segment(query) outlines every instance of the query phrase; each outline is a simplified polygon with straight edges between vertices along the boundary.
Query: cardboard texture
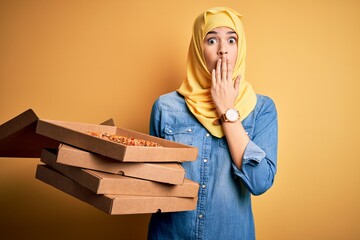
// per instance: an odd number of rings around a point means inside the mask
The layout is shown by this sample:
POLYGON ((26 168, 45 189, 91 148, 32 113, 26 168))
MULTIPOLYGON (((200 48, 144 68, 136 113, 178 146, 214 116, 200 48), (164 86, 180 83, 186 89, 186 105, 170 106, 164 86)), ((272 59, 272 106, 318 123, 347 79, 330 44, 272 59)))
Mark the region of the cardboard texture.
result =
MULTIPOLYGON (((28 158, 40 158, 41 154, 43 148, 57 148, 60 142, 42 135, 37 134, 36 131, 37 121, 40 119, 32 109, 29 109, 18 115, 6 122, 0 125, 0 157, 28 158)), ((111 126, 116 126, 112 118, 100 124, 111 126)))
POLYGON ((40 158, 42 149, 46 147, 53 148, 57 147, 59 144, 59 142, 53 139, 40 135, 35 132, 38 119, 39 119, 32 109, 28 109, 28 110, 22 113, 8 121, 0 125, 0 157, 40 158))
POLYGON ((41 159, 42 162, 69 178, 97 194, 113 194, 130 195, 153 196, 159 196, 192 197, 196 197, 198 192, 199 184, 188 179, 185 179, 182 185, 173 185, 167 184, 127 177, 119 175, 107 173, 74 167, 56 163, 56 155, 54 151, 44 150, 41 159))
POLYGON ((57 155, 57 163, 85 168, 95 170, 132 177, 149 180, 172 184, 182 184, 185 177, 185 171, 180 164, 176 163, 125 163, 117 161, 113 159, 104 157, 100 155, 81 150, 64 144, 60 144, 57 155))
POLYGON ((41 181, 50 185, 78 199, 88 203, 101 210, 111 215, 124 214, 135 214, 154 213, 159 211, 164 212, 173 212, 195 210, 198 198, 163 197, 136 196, 124 195, 98 195, 61 174, 43 165, 38 165, 36 173, 36 178, 41 181))
POLYGON ((58 189, 94 206, 103 211, 110 214, 131 214, 152 213, 160 211, 169 212, 195 210, 197 202, 198 184, 185 178, 185 171, 178 162, 195 160, 197 156, 196 148, 154 137, 133 131, 115 127, 114 121, 110 119, 100 125, 47 120, 40 120, 33 110, 29 109, 12 119, 0 125, 0 157, 23 157, 40 158, 47 165, 37 165, 36 178, 58 189), (88 131, 100 132, 119 135, 157 142, 163 147, 141 147, 127 146, 87 135, 88 131), (68 143, 72 147, 62 143, 68 143))
POLYGON ((124 162, 175 162, 194 161, 197 157, 197 148, 159 138, 130 130, 116 127, 82 123, 39 119, 37 123, 36 133, 37 133, 78 148, 92 152, 124 162), (87 131, 107 133, 157 142, 164 147, 149 147, 127 146, 122 144, 116 143, 88 135, 87 131))

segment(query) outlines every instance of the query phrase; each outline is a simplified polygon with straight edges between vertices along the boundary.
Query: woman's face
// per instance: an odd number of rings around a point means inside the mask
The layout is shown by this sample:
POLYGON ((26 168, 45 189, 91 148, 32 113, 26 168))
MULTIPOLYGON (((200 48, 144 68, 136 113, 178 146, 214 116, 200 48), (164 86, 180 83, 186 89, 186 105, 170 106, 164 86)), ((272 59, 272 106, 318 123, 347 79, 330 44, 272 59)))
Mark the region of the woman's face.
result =
POLYGON ((234 30, 228 27, 217 27, 208 32, 204 39, 204 55, 207 67, 210 73, 216 66, 217 60, 224 57, 228 59, 230 64, 234 68, 237 57, 237 53, 238 47, 237 48, 238 37, 234 30))

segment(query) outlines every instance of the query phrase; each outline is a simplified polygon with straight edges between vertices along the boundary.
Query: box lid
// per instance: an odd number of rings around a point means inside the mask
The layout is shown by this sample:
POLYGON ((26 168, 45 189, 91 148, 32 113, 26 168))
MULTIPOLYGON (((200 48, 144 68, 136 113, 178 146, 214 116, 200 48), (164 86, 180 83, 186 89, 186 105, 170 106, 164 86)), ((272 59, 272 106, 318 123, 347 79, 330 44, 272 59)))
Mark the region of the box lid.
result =
POLYGON ((55 148, 59 145, 59 142, 53 139, 40 135, 36 133, 36 128, 37 122, 39 118, 32 109, 29 109, 19 115, 0 125, 0 157, 40 158, 42 149, 46 147, 55 148))
MULTIPOLYGON (((32 109, 28 109, 22 113, 6 122, 0 125, 0 157, 8 157, 31 158, 41 158, 42 148, 57 148, 60 142, 56 140, 36 133, 36 128, 39 118, 32 109)), ((106 121, 100 124, 102 125, 115 126, 114 120, 111 118, 106 121)))

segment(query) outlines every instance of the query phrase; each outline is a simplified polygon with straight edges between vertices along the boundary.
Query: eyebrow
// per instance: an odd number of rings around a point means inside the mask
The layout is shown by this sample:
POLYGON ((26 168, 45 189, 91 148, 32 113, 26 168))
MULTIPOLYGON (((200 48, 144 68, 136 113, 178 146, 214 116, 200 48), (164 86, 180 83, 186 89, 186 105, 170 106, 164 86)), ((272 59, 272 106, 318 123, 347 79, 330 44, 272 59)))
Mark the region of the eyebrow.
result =
MULTIPOLYGON (((218 34, 218 32, 214 31, 210 31, 205 35, 214 34, 218 34)), ((231 31, 227 32, 227 34, 236 34, 236 32, 234 31, 231 31)))

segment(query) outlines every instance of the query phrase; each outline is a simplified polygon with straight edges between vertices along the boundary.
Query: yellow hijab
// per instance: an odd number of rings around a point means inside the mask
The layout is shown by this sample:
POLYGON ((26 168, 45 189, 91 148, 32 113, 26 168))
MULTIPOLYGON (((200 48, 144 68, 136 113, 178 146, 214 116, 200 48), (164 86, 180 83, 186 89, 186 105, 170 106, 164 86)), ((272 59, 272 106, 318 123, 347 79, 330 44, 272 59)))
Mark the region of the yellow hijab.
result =
POLYGON ((228 27, 234 30, 238 36, 238 49, 237 58, 232 77, 234 82, 237 76, 241 75, 241 79, 239 89, 239 93, 234 105, 239 112, 242 120, 248 116, 255 107, 257 98, 252 86, 245 79, 245 67, 246 45, 244 32, 240 14, 231 9, 223 7, 216 7, 208 10, 198 16, 194 23, 192 36, 188 53, 187 68, 187 76, 180 87, 177 91, 184 96, 187 105, 189 109, 205 128, 214 136, 220 138, 224 136, 221 125, 215 125, 214 121, 219 118, 218 114, 213 103, 210 91, 211 89, 211 74, 207 68, 203 52, 203 41, 207 33, 211 30, 217 27, 228 27))

